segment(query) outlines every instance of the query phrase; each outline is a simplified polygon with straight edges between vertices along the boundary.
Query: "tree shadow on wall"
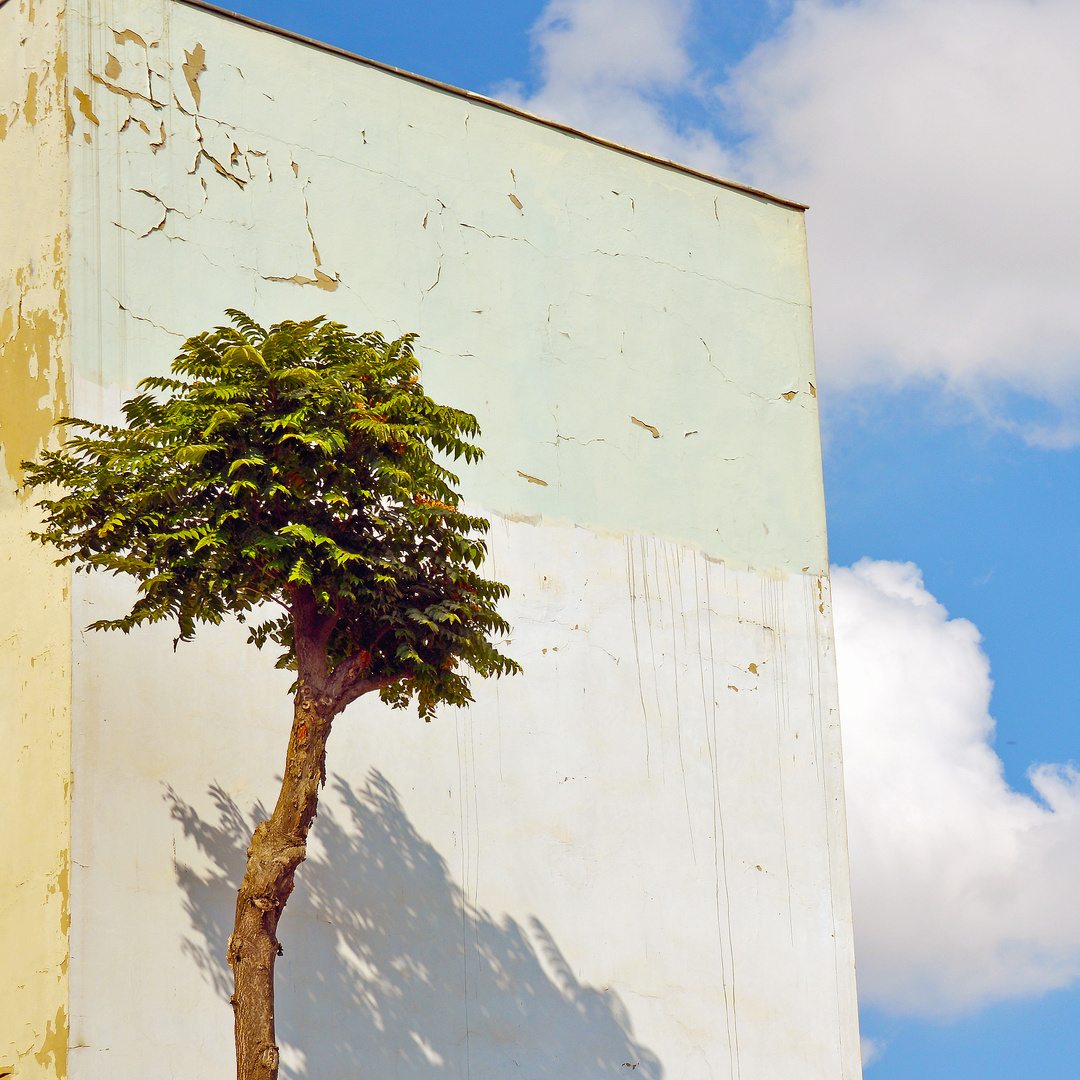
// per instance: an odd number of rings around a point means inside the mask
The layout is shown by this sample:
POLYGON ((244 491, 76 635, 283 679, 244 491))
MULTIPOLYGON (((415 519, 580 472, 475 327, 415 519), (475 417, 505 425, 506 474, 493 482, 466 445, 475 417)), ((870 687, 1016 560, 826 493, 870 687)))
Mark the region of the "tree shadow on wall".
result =
MULTIPOLYGON (((400 1080, 435 1080, 447 1077, 522 1077, 531 1080, 598 1080, 631 1075, 642 1080, 662 1080, 663 1069, 656 1057, 634 1040, 629 1018, 617 995, 580 984, 544 926, 533 917, 527 930, 507 915, 498 920, 469 902, 449 875, 445 861, 413 828, 393 787, 374 770, 359 794, 339 776, 332 785, 346 814, 322 814, 315 825, 323 852, 311 849, 278 932, 287 952, 277 967, 278 1038, 294 1052, 283 1054, 283 1076, 330 1080, 364 1076, 400 1080)), ((226 1001, 233 988, 225 954, 253 822, 267 815, 256 805, 249 821, 223 788, 210 786, 219 820, 206 822, 170 788, 167 795, 172 815, 208 859, 209 869, 201 873, 178 860, 175 865, 192 928, 183 948, 226 1001)))

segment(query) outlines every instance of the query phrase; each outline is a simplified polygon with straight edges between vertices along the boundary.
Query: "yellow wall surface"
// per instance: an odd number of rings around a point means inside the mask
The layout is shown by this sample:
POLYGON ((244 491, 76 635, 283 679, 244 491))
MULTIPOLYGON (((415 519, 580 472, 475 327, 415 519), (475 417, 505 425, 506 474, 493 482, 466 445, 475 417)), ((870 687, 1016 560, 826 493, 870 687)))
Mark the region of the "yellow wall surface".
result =
POLYGON ((66 62, 62 5, 38 0, 10 0, 0 7, 0 609, 4 614, 0 638, 0 760, 5 764, 0 793, 0 940, 4 952, 0 985, 0 1068, 18 1077, 63 1077, 67 1074, 70 787, 70 574, 52 566, 52 556, 27 537, 39 517, 32 500, 16 494, 20 463, 53 441, 52 424, 66 409, 67 299, 67 161, 66 62))

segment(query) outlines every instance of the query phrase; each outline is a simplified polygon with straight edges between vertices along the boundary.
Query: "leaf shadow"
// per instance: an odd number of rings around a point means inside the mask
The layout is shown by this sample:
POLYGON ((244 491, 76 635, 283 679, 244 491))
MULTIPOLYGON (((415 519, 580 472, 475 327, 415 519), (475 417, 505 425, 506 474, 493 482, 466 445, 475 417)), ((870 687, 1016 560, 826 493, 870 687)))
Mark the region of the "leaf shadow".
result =
MULTIPOLYGON (((375 1076, 402 1080, 518 1076, 536 1080, 606 1080, 619 1075, 664 1080, 660 1061, 634 1038, 630 1017, 616 993, 581 984, 540 919, 530 918, 524 926, 508 915, 496 917, 471 903, 450 875, 445 860, 413 827, 393 786, 374 769, 358 791, 339 775, 331 781, 338 811, 321 815, 316 824, 318 843, 311 846, 278 932, 287 953, 278 963, 276 998, 283 1076, 294 1080, 375 1076)), ((191 927, 182 947, 204 977, 227 1002, 233 988, 225 954, 252 825, 267 815, 258 804, 246 816, 220 784, 208 788, 218 820, 206 821, 170 787, 165 795, 172 816, 203 856, 203 870, 176 859, 175 868, 191 927)))

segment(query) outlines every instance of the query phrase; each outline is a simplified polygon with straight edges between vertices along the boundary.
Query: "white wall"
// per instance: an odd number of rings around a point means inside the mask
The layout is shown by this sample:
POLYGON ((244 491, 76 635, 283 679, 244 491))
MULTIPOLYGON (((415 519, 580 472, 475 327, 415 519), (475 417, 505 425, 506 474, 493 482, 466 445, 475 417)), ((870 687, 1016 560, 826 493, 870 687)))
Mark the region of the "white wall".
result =
MULTIPOLYGON (((608 1077, 639 1070, 648 1077, 858 1077, 858 1040, 804 228, 797 210, 187 6, 79 1, 72 17, 72 82, 89 96, 72 138, 72 344, 75 412, 109 416, 142 375, 163 370, 179 342, 239 306, 264 321, 326 313, 358 329, 419 330, 428 391, 479 416, 487 458, 462 474, 468 500, 493 518, 491 571, 511 585, 512 651, 526 674, 476 689, 477 704, 427 724, 364 702, 339 719, 331 744, 329 801, 282 932, 280 1027, 288 1075, 608 1077)), ((222 955, 253 802, 271 803, 290 716, 285 681, 226 628, 173 655, 168 631, 76 639, 75 666, 72 981, 72 1073, 82 1078, 229 1072, 230 1020, 222 955)), ((112 582, 83 580, 75 599, 78 626, 123 602, 112 582)))

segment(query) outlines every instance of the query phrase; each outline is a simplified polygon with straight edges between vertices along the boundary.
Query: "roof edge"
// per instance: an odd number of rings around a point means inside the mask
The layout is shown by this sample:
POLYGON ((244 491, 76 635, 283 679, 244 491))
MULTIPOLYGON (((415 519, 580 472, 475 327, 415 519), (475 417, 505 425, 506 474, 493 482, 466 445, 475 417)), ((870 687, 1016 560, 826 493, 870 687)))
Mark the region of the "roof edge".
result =
POLYGON ((201 0, 174 0, 179 4, 201 10, 296 42, 438 90, 580 138, 597 145, 710 182, 723 187, 751 195, 800 212, 806 212, 808 206, 749 185, 714 175, 687 165, 618 143, 483 95, 352 53, 346 50, 252 18, 201 0))

